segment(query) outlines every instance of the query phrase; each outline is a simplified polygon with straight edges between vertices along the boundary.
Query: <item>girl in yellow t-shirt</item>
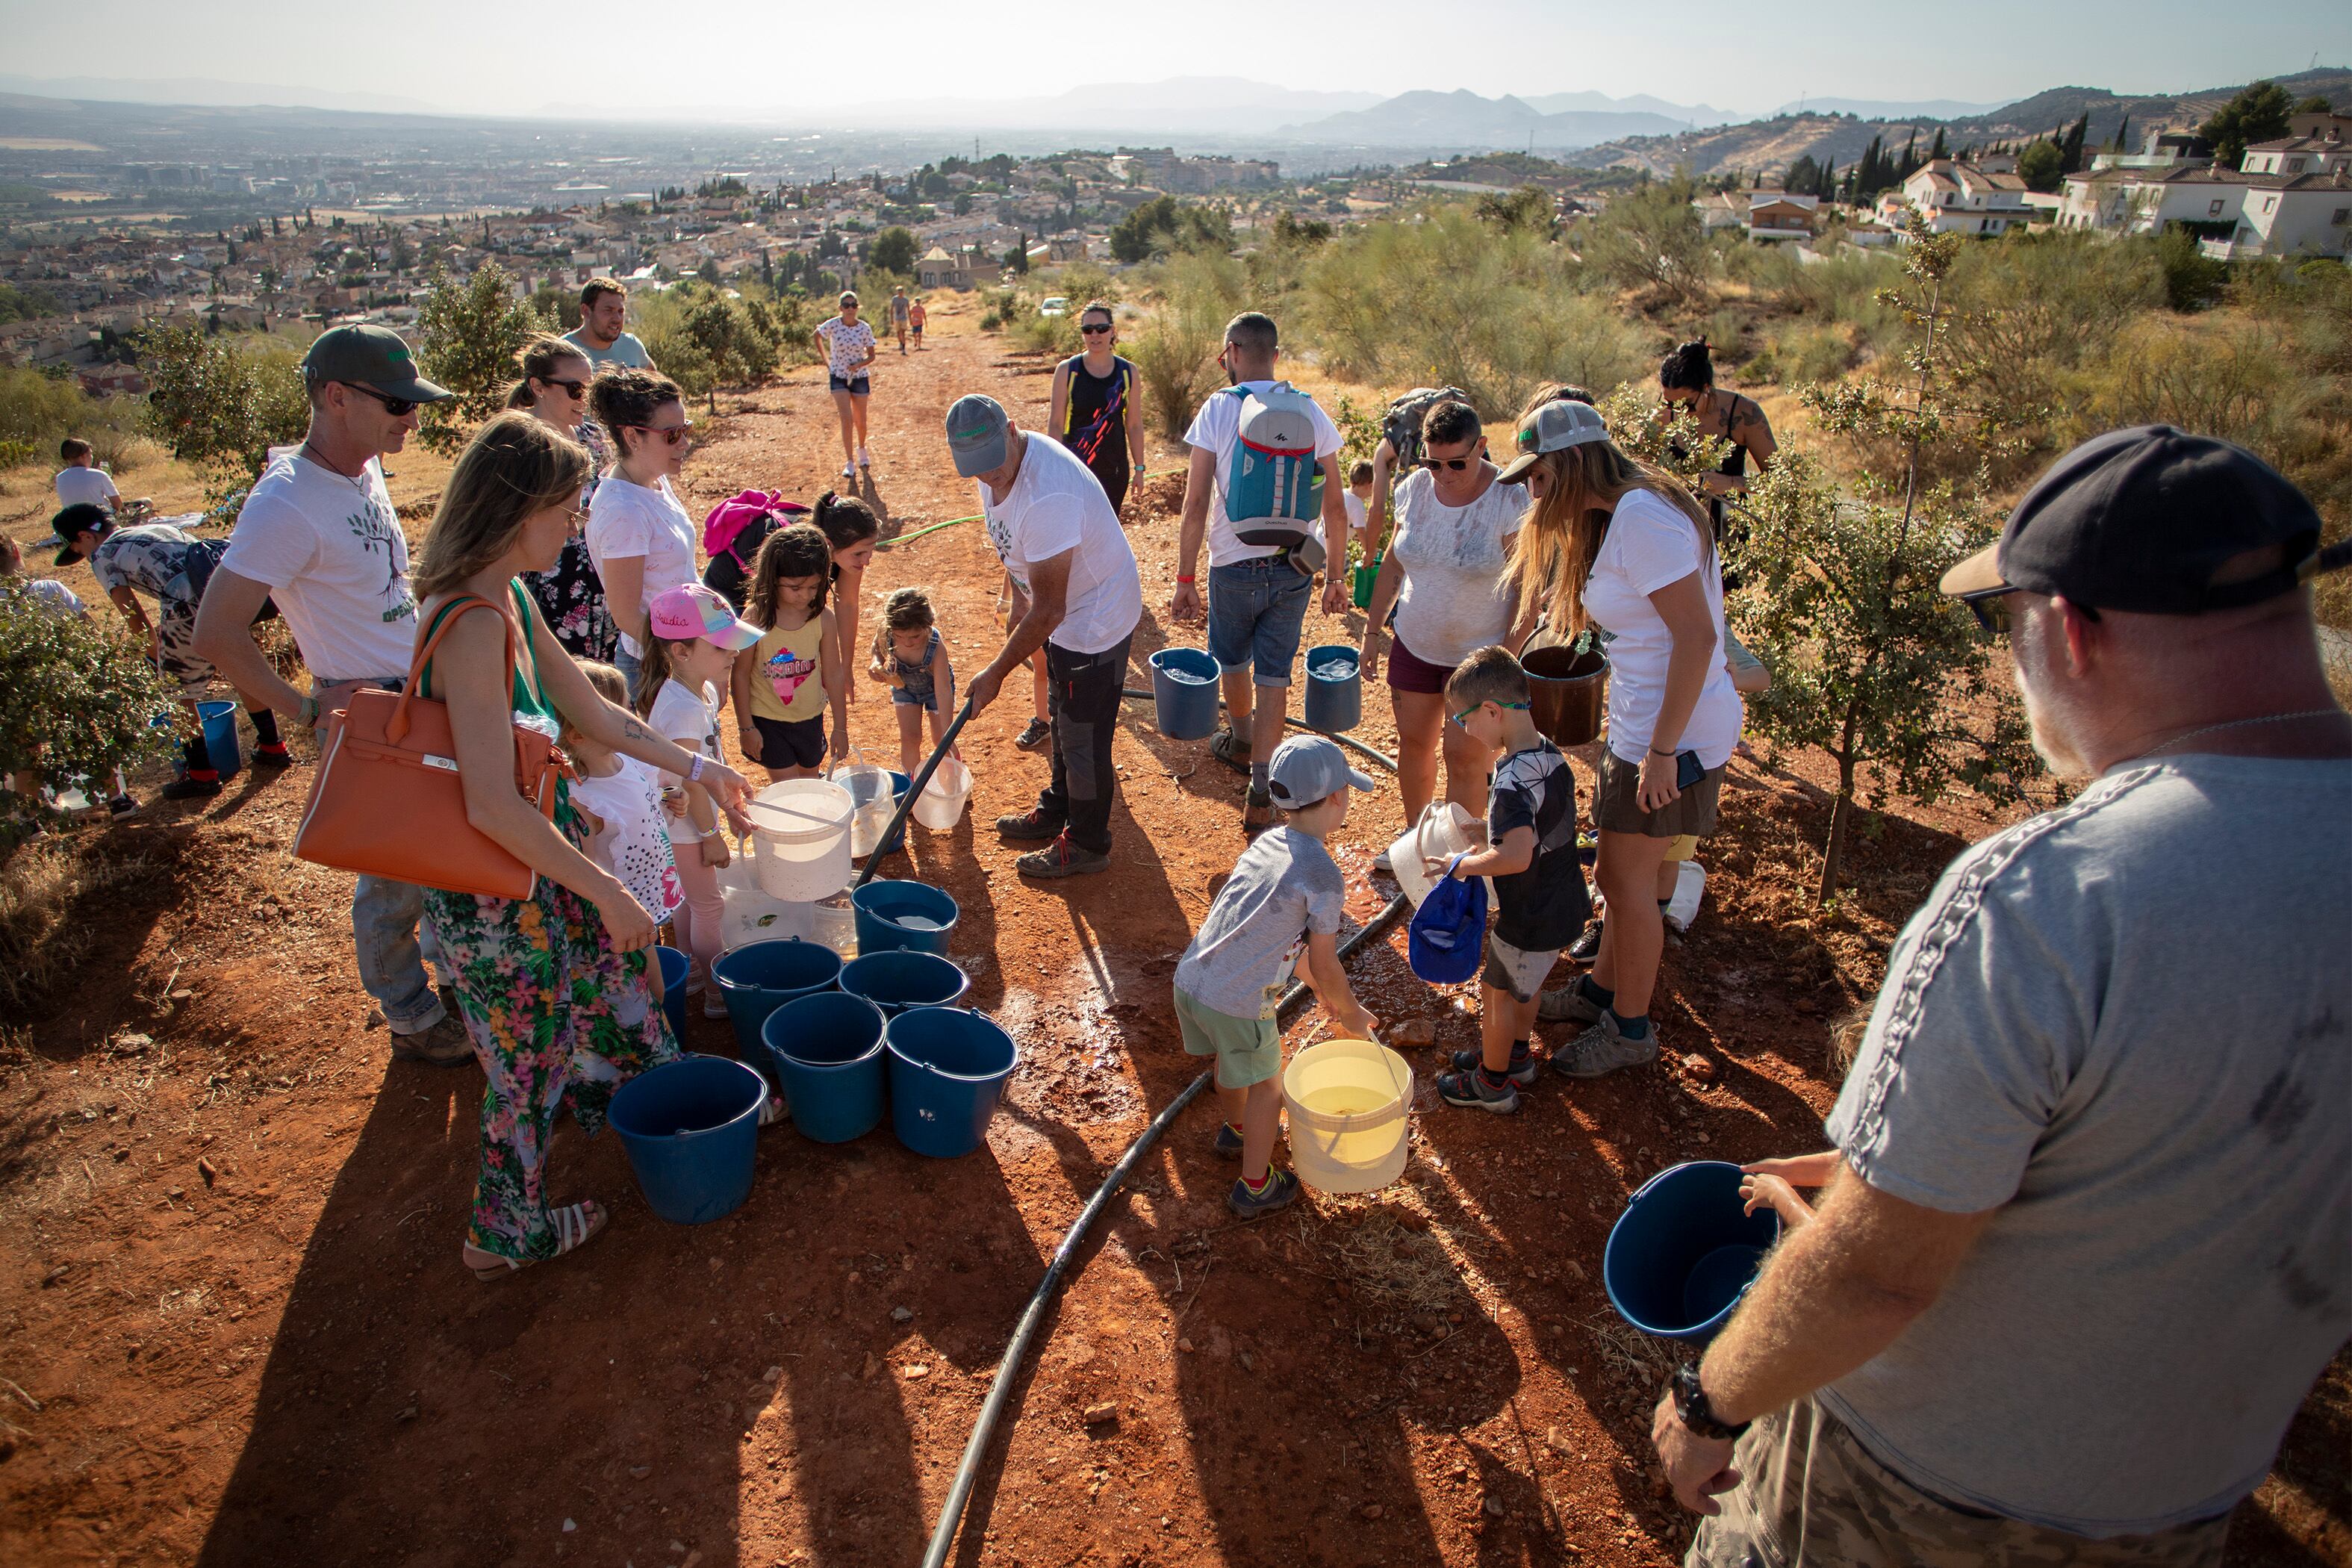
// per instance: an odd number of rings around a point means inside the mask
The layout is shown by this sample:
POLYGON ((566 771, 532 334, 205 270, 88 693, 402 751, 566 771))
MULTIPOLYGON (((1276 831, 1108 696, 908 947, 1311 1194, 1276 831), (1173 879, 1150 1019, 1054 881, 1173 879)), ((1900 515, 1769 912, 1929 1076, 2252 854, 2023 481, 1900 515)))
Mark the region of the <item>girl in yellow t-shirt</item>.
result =
POLYGON ((829 700, 835 715, 829 752, 835 760, 847 756, 846 713, 848 685, 840 666, 834 612, 824 605, 832 557, 826 537, 810 523, 797 523, 770 534, 754 560, 748 602, 749 619, 766 629, 758 643, 737 657, 732 679, 741 749, 748 759, 761 763, 772 781, 817 776, 828 751, 824 715, 829 700))

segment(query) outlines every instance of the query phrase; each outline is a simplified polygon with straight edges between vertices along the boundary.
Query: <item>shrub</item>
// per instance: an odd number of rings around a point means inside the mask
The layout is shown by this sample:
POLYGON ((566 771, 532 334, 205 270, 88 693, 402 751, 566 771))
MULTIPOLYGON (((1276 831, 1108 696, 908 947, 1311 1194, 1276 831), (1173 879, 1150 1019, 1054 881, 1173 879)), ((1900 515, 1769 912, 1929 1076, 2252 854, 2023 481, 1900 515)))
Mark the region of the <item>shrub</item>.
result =
POLYGON ((1213 360, 1222 345, 1224 325, 1239 309, 1239 270, 1226 257, 1188 254, 1173 258, 1160 274, 1159 302, 1144 329, 1131 340, 1129 354, 1143 383, 1147 410, 1164 435, 1180 440, 1200 404, 1219 383, 1213 360))
POLYGON ((274 340, 207 334, 193 327, 151 329, 132 340, 150 384, 146 414, 149 429, 178 458, 204 473, 208 497, 215 502, 257 476, 270 447, 298 441, 307 429, 310 409, 298 363, 287 346, 274 340))
POLYGON ((1765 351, 1746 367, 1750 379, 1771 379, 1791 387, 1809 383, 1831 380, 1845 372, 1853 363, 1855 350, 1843 330, 1834 324, 1790 323, 1773 332, 1765 351))
POLYGON ((883 272, 903 276, 912 274, 920 253, 920 247, 913 232, 900 225, 885 228, 868 244, 866 258, 868 266, 883 272))
MULTIPOLYGON (((128 768, 170 752, 171 731, 151 728, 153 719, 174 710, 179 690, 161 675, 141 645, 97 619, 58 614, 27 592, 0 590, 0 773, 23 774, 56 789, 79 779, 104 780, 118 767, 128 768)), ((35 797, 0 791, 0 817, 18 826, 45 810, 35 797)))
POLYGON ((494 260, 486 260, 467 279, 455 280, 437 264, 428 280, 429 292, 419 310, 415 351, 421 374, 457 395, 449 399, 425 405, 420 413, 420 440, 431 450, 450 454, 463 446, 476 426, 500 410, 518 375, 517 355, 533 333, 553 329, 560 317, 542 315, 534 300, 516 299, 513 278, 494 260))
POLYGON ((1695 189, 1686 178, 1650 182, 1613 197, 1601 215, 1580 221, 1571 237, 1579 252, 1617 288, 1642 291, 1654 301, 1689 310, 1706 298, 1709 249, 1692 200, 1695 189))
POLYGON ((70 435, 90 440, 99 460, 121 470, 135 464, 142 405, 132 398, 92 398, 74 381, 27 368, 0 366, 0 468, 56 458, 58 441, 70 435))

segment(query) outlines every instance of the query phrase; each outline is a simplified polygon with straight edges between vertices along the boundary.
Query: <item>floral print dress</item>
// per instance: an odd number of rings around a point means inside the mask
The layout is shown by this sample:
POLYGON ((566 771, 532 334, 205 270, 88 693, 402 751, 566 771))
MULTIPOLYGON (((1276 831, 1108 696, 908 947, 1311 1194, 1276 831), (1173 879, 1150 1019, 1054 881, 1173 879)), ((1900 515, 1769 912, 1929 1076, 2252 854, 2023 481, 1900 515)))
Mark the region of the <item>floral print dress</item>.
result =
MULTIPOLYGON (((591 1136, 601 1130, 613 1095, 628 1078, 679 1056, 678 1047, 646 981, 650 952, 618 953, 594 905, 543 875, 528 899, 511 900, 425 889, 425 917, 457 989, 468 1034, 487 1079, 480 1122, 482 1158, 467 1241, 486 1253, 529 1263, 554 1257, 560 1246, 544 1190, 544 1164, 556 1120, 566 1109, 591 1136)), ((555 714, 543 691, 517 670, 514 693, 516 721, 537 727, 555 725, 555 714)), ((584 823, 560 790, 555 825, 576 847, 585 841, 584 823)), ((528 627, 532 616, 527 596, 515 590, 516 612, 528 627)))
MULTIPOLYGON (((607 607, 604 588, 582 533, 568 537, 557 564, 548 572, 526 574, 521 577, 558 641, 577 658, 611 663, 618 647, 618 631, 607 607)), ((596 466, 582 493, 580 506, 585 510, 610 455, 603 433, 593 419, 582 424, 574 434, 589 450, 596 466)))

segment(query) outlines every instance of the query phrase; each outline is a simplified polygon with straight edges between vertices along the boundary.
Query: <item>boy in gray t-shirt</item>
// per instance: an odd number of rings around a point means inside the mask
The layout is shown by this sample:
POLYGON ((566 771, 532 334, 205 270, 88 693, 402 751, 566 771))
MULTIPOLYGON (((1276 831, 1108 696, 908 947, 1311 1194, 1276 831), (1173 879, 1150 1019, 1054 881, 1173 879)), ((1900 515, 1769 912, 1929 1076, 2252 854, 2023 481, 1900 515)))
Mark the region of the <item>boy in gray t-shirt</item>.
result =
POLYGON ((1223 1119, 1214 1142, 1219 1154, 1242 1159, 1243 1172, 1227 1199, 1235 1215, 1249 1220, 1295 1200, 1297 1178, 1270 1165, 1279 1115, 1281 1054, 1276 1005, 1304 951, 1306 981, 1341 1028, 1369 1039, 1376 1021, 1358 1004, 1338 956, 1336 941, 1345 896, 1344 879, 1323 841, 1346 822, 1349 788, 1370 791, 1374 781, 1349 766, 1335 742, 1318 736, 1295 736, 1277 749, 1269 768, 1269 792, 1286 820, 1257 837, 1244 852, 1174 973, 1174 1001, 1185 1049, 1195 1056, 1213 1056, 1223 1119))

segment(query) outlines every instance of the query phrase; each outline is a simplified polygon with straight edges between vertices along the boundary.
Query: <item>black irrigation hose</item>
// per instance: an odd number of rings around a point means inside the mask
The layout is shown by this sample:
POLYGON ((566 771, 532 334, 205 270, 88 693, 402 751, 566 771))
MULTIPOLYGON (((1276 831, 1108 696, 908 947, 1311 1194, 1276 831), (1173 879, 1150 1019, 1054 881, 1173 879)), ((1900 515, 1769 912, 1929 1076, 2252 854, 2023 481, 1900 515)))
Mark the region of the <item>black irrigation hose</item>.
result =
MULTIPOLYGON (((1343 733, 1316 731, 1302 719, 1286 714, 1286 722, 1289 727, 1311 733, 1318 733, 1372 760, 1391 773, 1398 772, 1398 764, 1393 758, 1343 733)), ((1154 700, 1153 693, 1147 689, 1123 688, 1121 694, 1125 699, 1148 701, 1154 700)), ((1224 709, 1221 698, 1219 710, 1224 709)))
MULTIPOLYGON (((952 1548, 971 1493, 997 1423, 1011 1400, 1019 1370, 1093 1223, 1174 1120, 1210 1088, 1214 1068, 1203 1071, 1157 1115, 1115 1163, 1055 1249, 1044 1278, 1030 1299, 998 1363, 991 1389, 971 1435, 922 1561, 922 1568, 942 1568, 952 1548)), ((1337 955, 1343 963, 1390 928, 1411 909, 1410 901, 1402 892, 1338 947, 1337 955)), ((1304 982, 1291 984, 1277 1005, 1277 1020, 1294 1010, 1310 993, 1304 982)), ((1394 760, 1343 735, 1331 736, 1394 772, 1394 760)), ((1150 693, 1128 689, 1123 696, 1148 699, 1150 693)), ((1289 719, 1289 724, 1307 729, 1300 720, 1289 719)))

